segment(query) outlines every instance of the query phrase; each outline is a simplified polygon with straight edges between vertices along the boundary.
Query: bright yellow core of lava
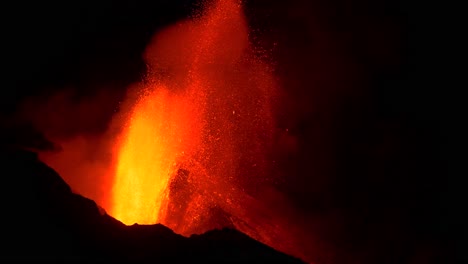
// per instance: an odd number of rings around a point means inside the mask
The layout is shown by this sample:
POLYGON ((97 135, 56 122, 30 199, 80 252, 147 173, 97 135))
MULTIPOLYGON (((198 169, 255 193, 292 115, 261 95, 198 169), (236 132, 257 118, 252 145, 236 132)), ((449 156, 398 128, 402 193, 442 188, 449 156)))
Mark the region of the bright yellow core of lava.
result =
POLYGON ((164 87, 155 87, 152 92, 142 97, 135 107, 122 138, 117 164, 115 180, 113 187, 113 216, 128 225, 136 223, 143 224, 153 224, 159 222, 162 206, 167 198, 167 188, 170 180, 177 169, 180 159, 187 155, 191 145, 197 143, 197 123, 196 109, 191 108, 192 104, 187 96, 172 94, 164 87))

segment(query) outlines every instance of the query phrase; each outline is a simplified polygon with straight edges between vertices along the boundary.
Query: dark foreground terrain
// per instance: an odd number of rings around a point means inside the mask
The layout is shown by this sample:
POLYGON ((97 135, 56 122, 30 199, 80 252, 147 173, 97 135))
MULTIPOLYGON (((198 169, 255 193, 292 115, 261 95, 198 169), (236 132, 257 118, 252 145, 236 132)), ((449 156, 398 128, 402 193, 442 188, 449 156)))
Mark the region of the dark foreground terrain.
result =
POLYGON ((290 257, 254 240, 239 232, 231 229, 216 230, 200 235, 194 235, 188 238, 176 234, 163 225, 141 225, 127 226, 102 212, 95 202, 72 192, 70 188, 54 170, 38 160, 37 155, 33 152, 20 150, 2 149, 0 153, 0 165, 2 169, 1 214, 1 235, 0 260, 69 260, 90 261, 94 260, 113 261, 164 262, 179 263, 183 261, 248 262, 277 262, 302 263, 297 259, 290 257))

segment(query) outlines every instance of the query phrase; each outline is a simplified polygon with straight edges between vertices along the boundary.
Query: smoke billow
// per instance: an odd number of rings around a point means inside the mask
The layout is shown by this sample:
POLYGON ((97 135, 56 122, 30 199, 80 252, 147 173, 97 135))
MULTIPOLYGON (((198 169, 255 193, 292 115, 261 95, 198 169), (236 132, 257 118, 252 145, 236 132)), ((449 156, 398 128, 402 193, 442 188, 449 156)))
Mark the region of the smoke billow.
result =
POLYGON ((24 123, 30 124, 48 140, 53 143, 53 148, 39 150, 39 155, 41 159, 57 171, 72 188, 76 192, 92 199, 102 206, 106 206, 105 188, 109 184, 108 180, 112 173, 112 142, 115 135, 111 128, 111 118, 117 111, 120 94, 108 89, 102 89, 91 95, 79 96, 76 89, 69 88, 60 90, 51 94, 27 98, 20 104, 16 119, 24 123))

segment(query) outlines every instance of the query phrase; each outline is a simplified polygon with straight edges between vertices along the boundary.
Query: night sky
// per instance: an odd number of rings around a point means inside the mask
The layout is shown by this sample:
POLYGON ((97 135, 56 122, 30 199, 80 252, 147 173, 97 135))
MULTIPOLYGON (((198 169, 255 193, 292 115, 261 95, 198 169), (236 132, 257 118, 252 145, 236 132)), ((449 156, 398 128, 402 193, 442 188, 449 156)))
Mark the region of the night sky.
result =
MULTIPOLYGON (((455 173, 449 173, 447 103, 448 89, 432 88, 431 72, 421 75, 414 71, 413 51, 421 47, 412 42, 408 16, 409 8, 404 2, 385 0, 282 1, 246 0, 246 14, 253 31, 250 41, 271 52, 276 74, 287 96, 277 117, 279 126, 286 128, 298 139, 299 149, 284 165, 290 173, 281 187, 306 219, 318 218, 330 223, 306 231, 319 235, 335 246, 336 252, 368 252, 369 256, 387 256, 385 263, 445 263, 463 255, 467 220, 462 211, 462 182, 455 173), (426 262, 417 258, 435 260, 426 262)), ((130 84, 140 81, 145 71, 145 65, 141 55, 153 34, 163 27, 186 17, 200 5, 192 0, 72 1, 39 1, 32 3, 15 2, 2 10, 8 16, 2 17, 3 68, 1 106, 2 144, 14 142, 23 145, 36 147, 40 137, 33 123, 16 115, 22 102, 29 97, 39 100, 66 88, 74 91, 73 100, 81 101, 103 90, 111 94, 92 122, 68 127, 61 132, 64 137, 82 133, 98 133, 104 129, 130 84)))

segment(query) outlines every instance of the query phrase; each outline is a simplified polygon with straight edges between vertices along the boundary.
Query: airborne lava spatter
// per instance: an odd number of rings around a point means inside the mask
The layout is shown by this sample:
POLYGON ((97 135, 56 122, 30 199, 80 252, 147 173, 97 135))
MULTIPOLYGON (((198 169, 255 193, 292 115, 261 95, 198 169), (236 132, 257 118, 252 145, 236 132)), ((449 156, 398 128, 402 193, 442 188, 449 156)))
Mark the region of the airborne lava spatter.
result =
MULTIPOLYGON (((272 164, 268 157, 272 145, 274 126, 271 104, 276 89, 274 80, 267 64, 256 58, 248 37, 248 27, 239 2, 234 0, 211 1, 200 18, 179 23, 158 34, 145 53, 149 68, 147 80, 141 84, 143 92, 131 110, 124 129, 117 143, 115 173, 109 213, 126 224, 147 224, 160 223, 185 236, 227 226, 234 227, 250 236, 279 250, 292 254, 298 253, 296 234, 285 216, 280 204, 262 196, 269 188, 263 184, 271 177, 272 164)), ((283 199, 279 193, 274 192, 275 201, 283 199)))
POLYGON ((229 203, 239 203, 239 194, 234 191, 244 173, 254 173, 250 177, 261 177, 265 172, 265 153, 272 130, 272 120, 269 108, 269 99, 272 82, 267 70, 252 54, 248 39, 248 29, 240 2, 235 0, 212 0, 201 17, 177 25, 159 34, 147 51, 146 58, 149 64, 149 80, 144 93, 134 107, 120 140, 112 196, 111 214, 126 224, 138 223, 142 224, 163 223, 180 233, 187 234, 211 228, 206 221, 212 208, 220 207, 225 211, 229 211, 229 203))
MULTIPOLYGON (((294 210, 290 210, 287 198, 271 184, 274 174, 284 178, 282 172, 278 173, 271 159, 277 152, 277 138, 271 104, 278 91, 269 66, 253 54, 257 52, 249 41, 249 32, 240 2, 236 0, 212 0, 197 18, 178 23, 158 33, 148 46, 144 56, 148 66, 147 76, 144 81, 129 89, 129 97, 122 102, 119 113, 114 116, 105 133, 94 138, 86 135, 60 141, 65 151, 54 153, 42 153, 41 158, 51 164, 79 192, 95 200, 111 215, 128 225, 162 223, 178 233, 186 236, 228 226, 236 228, 253 238, 286 253, 300 257, 304 255, 302 222, 292 222, 294 210)), ((108 99, 104 93, 103 99, 96 100, 81 118, 89 116, 102 110, 102 103, 108 99)), ((68 102, 60 97, 58 103, 68 102)), ((69 119, 69 115, 59 113, 69 119)))

